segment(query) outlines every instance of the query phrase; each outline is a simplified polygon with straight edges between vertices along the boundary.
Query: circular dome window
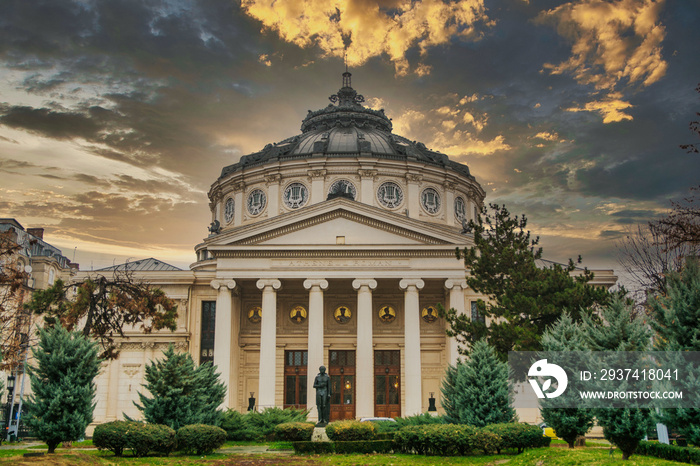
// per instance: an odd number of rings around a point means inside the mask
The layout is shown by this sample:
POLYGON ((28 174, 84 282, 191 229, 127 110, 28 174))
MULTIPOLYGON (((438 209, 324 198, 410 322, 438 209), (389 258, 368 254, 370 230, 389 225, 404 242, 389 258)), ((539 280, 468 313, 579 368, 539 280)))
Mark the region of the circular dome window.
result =
POLYGON ((256 216, 260 214, 264 209, 266 205, 266 196, 264 192, 260 189, 255 189, 249 193, 247 200, 247 210, 251 215, 256 216))
POLYGON ((441 202, 439 194, 434 188, 427 188, 422 191, 421 196, 421 204, 424 210, 430 214, 435 214, 439 211, 441 206, 441 202))
POLYGON ((283 201, 286 206, 291 209, 296 209, 301 207, 307 203, 309 197, 309 193, 307 187, 301 183, 296 182, 288 185, 283 194, 283 201))
POLYGON ((396 182, 383 182, 377 190, 377 198, 379 203, 383 206, 390 209, 394 209, 400 206, 403 201, 403 193, 401 188, 396 182))

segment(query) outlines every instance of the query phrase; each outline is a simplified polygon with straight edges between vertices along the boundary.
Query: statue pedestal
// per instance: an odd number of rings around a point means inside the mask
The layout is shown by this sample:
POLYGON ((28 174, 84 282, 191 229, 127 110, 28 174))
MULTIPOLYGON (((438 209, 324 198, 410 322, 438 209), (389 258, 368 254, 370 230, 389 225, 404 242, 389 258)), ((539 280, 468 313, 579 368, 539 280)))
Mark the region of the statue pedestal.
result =
POLYGON ((314 442, 330 442, 330 440, 327 435, 325 427, 315 427, 312 436, 311 441, 314 442))

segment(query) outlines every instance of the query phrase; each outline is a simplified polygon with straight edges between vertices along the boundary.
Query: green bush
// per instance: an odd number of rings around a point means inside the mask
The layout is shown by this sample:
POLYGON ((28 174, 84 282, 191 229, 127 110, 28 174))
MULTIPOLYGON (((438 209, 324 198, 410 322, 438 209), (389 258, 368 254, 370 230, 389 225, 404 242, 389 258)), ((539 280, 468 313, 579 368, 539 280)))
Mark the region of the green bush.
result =
POLYGON ((132 450, 133 456, 145 456, 152 452, 167 455, 174 449, 176 440, 176 432, 168 426, 155 424, 149 424, 137 422, 132 422, 125 434, 126 440, 126 447, 132 450))
POLYGON ((326 426, 326 433, 331 441, 349 441, 374 440, 376 436, 376 428, 372 422, 361 422, 353 420, 345 420, 341 421, 335 421, 326 426))
POLYGON ((502 442, 497 451, 499 454, 501 449, 514 448, 518 453, 522 453, 526 448, 535 448, 548 446, 552 439, 544 436, 541 429, 538 426, 519 423, 503 423, 489 425, 483 428, 484 431, 495 433, 501 437, 502 442))
POLYGON ((444 416, 433 416, 428 413, 423 413, 423 414, 405 417, 400 417, 395 419, 396 423, 395 423, 399 429, 403 427, 414 425, 423 425, 444 424, 445 420, 444 416))
POLYGON ((226 431, 228 440, 238 441, 255 440, 273 440, 274 430, 277 425, 290 422, 305 422, 308 414, 308 410, 291 408, 284 409, 276 408, 266 408, 261 412, 253 411, 243 414, 231 409, 227 410, 223 415, 219 425, 222 428, 226 431))
POLYGON ((226 431, 228 440, 237 441, 243 441, 252 440, 252 435, 246 423, 246 416, 235 410, 229 409, 224 412, 219 423, 219 427, 226 431))
POLYGON ((320 442, 302 441, 297 442, 293 442, 295 454, 315 454, 332 453, 335 451, 333 442, 320 442))
POLYGON ((185 426, 178 429, 176 436, 178 450, 188 454, 204 455, 212 453, 217 449, 224 445, 227 435, 225 431, 219 427, 202 424, 196 424, 185 426))
POLYGON ((141 424, 133 421, 113 421, 96 426, 93 435, 93 445, 100 450, 108 450, 113 452, 115 456, 121 457, 124 449, 127 447, 127 439, 126 434, 130 427, 135 424, 141 424))
POLYGON ((396 432, 394 438, 396 450, 406 453, 412 453, 424 455, 435 455, 444 456, 465 455, 475 451, 491 453, 500 446, 500 437, 492 433, 488 433, 472 426, 452 424, 433 424, 427 425, 407 426, 396 432))
POLYGON ((289 422, 276 425, 274 430, 275 438, 276 440, 285 441, 310 441, 312 437, 315 426, 313 423, 301 422, 289 422))
POLYGON ((641 441, 638 446, 635 452, 637 455, 649 456, 667 460, 695 464, 700 464, 700 449, 689 447, 682 447, 663 444, 657 442, 641 441))
POLYGON ((367 440, 363 441, 341 441, 333 442, 334 452, 338 454, 348 454, 357 453, 361 454, 384 453, 388 453, 392 451, 393 447, 393 441, 389 440, 367 440))

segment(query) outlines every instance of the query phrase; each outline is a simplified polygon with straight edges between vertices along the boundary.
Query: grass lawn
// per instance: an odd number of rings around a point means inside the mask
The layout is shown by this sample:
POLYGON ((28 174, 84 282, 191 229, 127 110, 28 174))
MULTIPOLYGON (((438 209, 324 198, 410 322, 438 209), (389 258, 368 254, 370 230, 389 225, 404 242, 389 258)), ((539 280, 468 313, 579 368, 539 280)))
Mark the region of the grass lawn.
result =
POLYGON ((488 456, 458 457, 437 457, 395 454, 377 455, 321 455, 297 456, 286 454, 215 454, 204 457, 192 456, 181 456, 176 453, 168 457, 157 457, 135 458, 128 456, 117 458, 110 452, 102 452, 82 449, 62 450, 55 454, 41 457, 27 458, 21 457, 24 453, 38 450, 0 450, 0 465, 10 464, 19 466, 36 465, 63 466, 96 465, 125 465, 181 466, 200 465, 225 466, 231 465, 250 466, 282 465, 287 466, 330 466, 371 465, 394 466, 427 465, 445 466, 458 465, 489 466, 507 465, 512 466, 567 466, 590 465, 631 466, 667 466, 683 464, 649 457, 634 456, 628 461, 622 461, 620 451, 616 450, 611 458, 607 448, 586 447, 573 449, 556 447, 528 450, 521 455, 507 454, 488 456))

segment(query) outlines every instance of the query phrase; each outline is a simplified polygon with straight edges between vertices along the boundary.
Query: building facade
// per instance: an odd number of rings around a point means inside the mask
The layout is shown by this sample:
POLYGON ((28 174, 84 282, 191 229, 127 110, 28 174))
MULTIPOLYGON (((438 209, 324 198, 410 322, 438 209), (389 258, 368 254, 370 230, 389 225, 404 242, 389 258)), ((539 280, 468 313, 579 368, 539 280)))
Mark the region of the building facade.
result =
MULTIPOLYGON (((120 342, 120 358, 106 363, 98 379, 97 423, 139 415, 133 404, 142 388, 145 366, 170 344, 191 352, 197 362, 213 361, 228 389, 224 406, 241 411, 271 407, 307 407, 312 421, 317 418, 313 380, 322 364, 328 368, 332 383, 331 420, 381 416, 408 416, 428 411, 431 395, 439 401, 440 383, 447 365, 458 360, 457 342, 445 335, 445 322, 437 314, 438 304, 478 318, 475 306, 478 296, 466 286, 464 264, 455 257, 455 248, 473 247, 473 240, 463 227, 483 205, 485 193, 467 166, 450 160, 446 155, 427 149, 424 145, 393 134, 391 120, 382 112, 362 106, 364 99, 351 86, 350 73, 343 74, 343 86, 331 99, 331 105, 306 115, 299 134, 241 158, 238 163, 225 167, 209 191, 211 222, 209 237, 195 247, 197 261, 184 271, 152 259, 123 264, 139 278, 157 285, 178 302, 178 330, 143 334, 136 329, 126 329, 127 338, 120 342)), ((596 271, 597 284, 610 285, 616 281, 611 271, 596 271)), ((91 272, 78 272, 78 278, 91 272)))

